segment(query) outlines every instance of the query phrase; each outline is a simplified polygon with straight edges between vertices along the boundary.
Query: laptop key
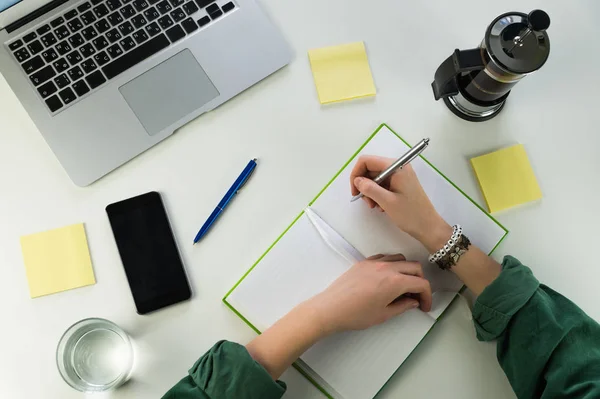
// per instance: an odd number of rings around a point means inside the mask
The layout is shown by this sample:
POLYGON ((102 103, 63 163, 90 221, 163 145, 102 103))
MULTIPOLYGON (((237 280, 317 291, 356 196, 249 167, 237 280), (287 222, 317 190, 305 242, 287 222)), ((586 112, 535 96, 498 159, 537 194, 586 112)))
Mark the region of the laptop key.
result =
POLYGON ((59 89, 63 88, 69 85, 70 83, 70 81, 66 74, 62 74, 60 75, 54 79, 54 81, 56 85, 59 89))
POLYGON ((86 26, 96 21, 97 20, 96 17, 92 11, 88 11, 84 13, 83 13, 80 18, 84 25, 86 25, 86 26))
POLYGON ((146 30, 151 37, 161 32, 161 30, 157 23, 155 22, 153 22, 153 23, 147 26, 146 25, 146 30))
POLYGON ((84 80, 79 80, 81 81, 75 82, 72 86, 72 87, 76 94, 81 97, 90 91, 89 87, 87 85, 84 80))
POLYGON ((134 27, 132 26, 130 22, 126 21, 118 27, 119 30, 122 36, 126 36, 134 31, 134 27))
POLYGON ((51 30, 50 26, 46 24, 36 30, 36 31, 38 35, 42 35, 50 31, 51 30))
POLYGON ((71 88, 67 88, 59 92, 60 97, 63 101, 65 105, 69 104, 70 103, 76 99, 77 97, 71 88))
POLYGON ((69 53, 66 57, 66 58, 71 65, 75 65, 81 62, 82 58, 78 51, 76 50, 72 51, 74 52, 69 53))
POLYGON ((79 19, 80 18, 75 18, 67 22, 67 25, 71 31, 71 32, 75 32, 83 28, 83 25, 79 19))
POLYGON ((38 91, 43 98, 45 98, 49 96, 57 91, 55 84, 51 81, 48 82, 38 87, 38 91))
POLYGON ((143 15, 139 14, 132 18, 131 21, 137 30, 138 29, 142 27, 147 24, 147 21, 143 15))
POLYGON ((103 51, 97 54, 93 57, 98 65, 101 66, 102 66, 110 62, 110 58, 109 57, 106 53, 107 52, 103 51))
POLYGON ((34 55, 40 52, 44 49, 44 47, 39 40, 35 40, 27 45, 28 48, 32 55, 34 55))
POLYGON ((64 23, 64 18, 60 17, 57 18, 50 22, 50 24, 54 29, 63 23, 64 23))
POLYGON ((186 15, 184 11, 180 8, 178 8, 170 13, 170 15, 174 21, 175 23, 179 22, 184 19, 185 19, 186 15))
POLYGON ((184 0, 169 0, 171 4, 173 7, 174 8, 178 7, 184 3, 184 0))
POLYGON ((123 50, 120 48, 118 44, 115 44, 111 46, 106 50, 109 55, 114 59, 123 54, 123 50))
POLYGON ((170 45, 170 43, 165 34, 161 33, 161 34, 140 45, 117 59, 106 65, 102 69, 107 78, 111 79, 135 65, 162 50, 170 45))
POLYGON ((152 7, 144 11, 144 15, 148 21, 152 21, 159 17, 160 15, 156 9, 155 7, 152 7))
POLYGON ((30 55, 26 48, 22 48, 14 52, 14 55, 16 59, 20 62, 24 62, 26 60, 30 58, 30 55))
POLYGON ((81 67, 86 74, 88 74, 92 72, 96 69, 97 69, 97 66, 93 59, 92 60, 91 58, 86 60, 81 63, 81 67))
POLYGON ((132 5, 128 5, 130 4, 127 5, 120 9, 120 11, 124 18, 127 19, 133 16, 136 12, 132 5))
POLYGON ((210 23, 210 18, 207 16, 205 16, 203 17, 197 21, 198 24, 201 28, 209 23, 210 23))
POLYGON ((165 15, 158 20, 159 25, 164 29, 166 29, 172 26, 173 24, 173 22, 171 18, 167 15, 165 15))
POLYGON ((70 33, 66 26, 59 26, 54 32, 54 33, 58 40, 61 40, 67 37, 70 33))
POLYGON ((55 46, 56 51, 62 56, 63 55, 64 55, 72 50, 71 46, 66 42, 68 41, 63 41, 59 43, 55 46))
POLYGON ((205 8, 206 7, 210 4, 214 2, 216 0, 196 0, 197 5, 201 8, 205 8))
POLYGON ((92 41, 92 42, 98 51, 102 50, 103 49, 109 45, 108 41, 102 36, 98 38, 92 41))
POLYGON ((59 59, 61 60, 56 61, 52 64, 56 71, 60 73, 66 71, 69 67, 69 65, 65 58, 59 59))
POLYGON ((47 105, 51 112, 54 112, 61 108, 63 105, 57 95, 55 95, 45 100, 46 105, 47 105))
POLYGON ((84 43, 84 40, 82 36, 78 33, 76 33, 76 34, 68 38, 69 43, 70 43, 73 48, 77 48, 78 47, 84 43))
POLYGON ((226 13, 234 9, 235 7, 234 3, 232 2, 228 2, 222 6, 222 11, 226 13))
POLYGON ((90 2, 86 2, 77 7, 77 8, 79 12, 83 12, 90 9, 91 8, 91 4, 90 2))
POLYGON ((147 8, 148 8, 148 4, 146 0, 134 0, 132 4, 136 9, 139 13, 147 8))
POLYGON ((105 34, 105 36, 109 41, 110 43, 114 43, 122 38, 122 36, 116 28, 109 31, 105 34))
POLYGON ((82 30, 81 33, 84 38, 86 41, 90 41, 96 37, 98 36, 98 34, 96 30, 92 27, 91 26, 82 30))
POLYGON ((122 3, 118 0, 107 0, 106 3, 106 4, 110 10, 115 10, 122 6, 122 3))
POLYGON ((178 25, 176 25, 166 31, 166 33, 170 40, 174 43, 182 38, 186 35, 185 31, 178 25))
POLYGON ((80 67, 76 66, 75 67, 71 69, 67 72, 71 80, 74 81, 80 78, 84 75, 80 67))
POLYGON ((45 47, 49 47, 55 44, 57 41, 56 37, 51 33, 49 33, 41 37, 41 41, 45 47))
POLYGON ((93 11, 97 18, 101 18, 108 14, 110 12, 108 8, 103 4, 100 4, 94 8, 93 7, 93 11))
POLYGON ((79 50, 81 54, 84 59, 96 53, 96 51, 92 44, 91 43, 87 43, 80 47, 79 50))
POLYGON ((27 61, 22 64, 22 67, 26 73, 28 75, 34 72, 44 66, 45 64, 44 60, 38 55, 33 58, 27 61))
POLYGON ((193 1, 189 1, 188 3, 184 4, 183 8, 187 15, 191 15, 198 11, 199 10, 197 6, 193 1))
POLYGON ((11 50, 15 50, 23 45, 23 42, 20 40, 16 40, 8 45, 9 49, 11 50))
POLYGON ((30 33, 24 36, 23 35, 23 39, 26 43, 30 42, 36 38, 37 38, 37 34, 34 32, 30 32, 30 33))
POLYGON ((36 86, 38 86, 52 78, 56 75, 56 73, 52 67, 53 66, 48 65, 47 66, 31 75, 30 74, 30 79, 32 83, 36 86))
POLYGON ((98 31, 100 34, 110 29, 110 24, 104 19, 102 19, 94 24, 94 26, 98 31))
POLYGON ((128 51, 134 47, 135 47, 136 44, 132 37, 127 37, 119 42, 124 51, 128 51))
POLYGON ((87 76, 85 79, 88 83, 90 85, 91 89, 93 89, 99 86, 105 82, 106 82, 106 79, 99 70, 87 76))
POLYGON ((123 18, 118 11, 113 12, 115 13, 110 14, 107 18, 108 22, 113 26, 115 26, 123 22, 123 18))
POLYGON ((46 50, 41 53, 42 56, 46 62, 47 63, 51 63, 58 59, 59 57, 57 53, 54 49, 51 48, 46 50))
POLYGON ((73 9, 64 14, 64 17, 68 20, 69 20, 77 16, 78 13, 76 9, 73 9))
POLYGON ((209 14, 211 19, 214 20, 223 15, 223 12, 219 9, 214 12, 209 14))
POLYGON ((157 10, 162 14, 164 14, 171 11, 172 10, 172 6, 169 4, 167 0, 164 0, 162 1, 156 5, 157 10))
POLYGON ((147 40, 148 38, 148 36, 144 30, 140 29, 132 35, 132 36, 138 44, 143 42, 147 40))
POLYGON ((188 34, 198 29, 198 25, 197 25, 192 18, 188 18, 181 23, 182 26, 188 34))

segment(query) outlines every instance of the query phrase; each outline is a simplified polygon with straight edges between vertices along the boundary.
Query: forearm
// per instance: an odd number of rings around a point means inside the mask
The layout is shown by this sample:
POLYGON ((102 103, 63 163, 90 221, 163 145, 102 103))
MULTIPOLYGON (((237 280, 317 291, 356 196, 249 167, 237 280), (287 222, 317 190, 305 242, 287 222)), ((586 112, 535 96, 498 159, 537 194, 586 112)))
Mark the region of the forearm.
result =
MULTIPOLYGON (((471 245, 466 253, 460 257, 459 262, 454 266, 451 269, 475 295, 478 295, 499 276, 502 268, 500 264, 481 251, 478 247, 471 245)), ((418 239, 422 242, 431 254, 444 246, 452 234, 452 227, 442 220, 437 223, 428 232, 424 232, 418 239)))
POLYGON ((298 357, 319 340, 329 334, 322 327, 321 323, 311 302, 307 301, 299 305, 264 332, 249 343, 246 348, 251 356, 266 369, 269 374, 276 380, 298 357))

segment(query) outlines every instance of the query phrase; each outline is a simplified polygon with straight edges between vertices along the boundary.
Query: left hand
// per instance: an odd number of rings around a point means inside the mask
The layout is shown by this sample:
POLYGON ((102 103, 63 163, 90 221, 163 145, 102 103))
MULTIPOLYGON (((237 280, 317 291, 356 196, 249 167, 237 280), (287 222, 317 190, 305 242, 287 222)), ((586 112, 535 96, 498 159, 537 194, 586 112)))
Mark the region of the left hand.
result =
POLYGON ((356 264, 331 284, 326 290, 307 301, 305 305, 310 306, 318 317, 325 333, 333 333, 348 330, 360 330, 379 324, 393 317, 420 306, 423 311, 430 311, 432 302, 432 296, 429 282, 424 278, 421 266, 418 262, 407 262, 404 256, 400 254, 394 255, 377 255, 356 264), (409 298, 403 294, 412 294, 409 298))

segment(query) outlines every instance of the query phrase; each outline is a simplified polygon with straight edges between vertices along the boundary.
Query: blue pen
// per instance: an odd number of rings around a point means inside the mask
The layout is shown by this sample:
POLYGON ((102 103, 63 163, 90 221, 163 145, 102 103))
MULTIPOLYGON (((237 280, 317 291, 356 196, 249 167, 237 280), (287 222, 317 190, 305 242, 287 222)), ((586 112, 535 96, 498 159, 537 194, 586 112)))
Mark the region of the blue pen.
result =
POLYGON ((203 225, 194 240, 194 244, 195 244, 204 237, 215 222, 233 198, 248 180, 251 175, 254 171, 257 165, 256 159, 252 159, 247 165, 231 187, 203 225))

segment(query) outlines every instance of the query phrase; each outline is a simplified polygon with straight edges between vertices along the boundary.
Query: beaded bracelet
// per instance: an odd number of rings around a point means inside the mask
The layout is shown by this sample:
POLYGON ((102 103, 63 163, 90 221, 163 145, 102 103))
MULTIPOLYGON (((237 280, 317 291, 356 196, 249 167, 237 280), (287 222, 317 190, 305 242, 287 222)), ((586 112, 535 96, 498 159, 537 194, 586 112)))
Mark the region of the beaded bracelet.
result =
POLYGON ((442 270, 446 270, 457 264, 460 258, 468 249, 471 243, 467 236, 462 234, 462 227, 458 225, 453 226, 453 231, 452 235, 446 244, 439 250, 429 256, 429 262, 437 264, 442 270))

